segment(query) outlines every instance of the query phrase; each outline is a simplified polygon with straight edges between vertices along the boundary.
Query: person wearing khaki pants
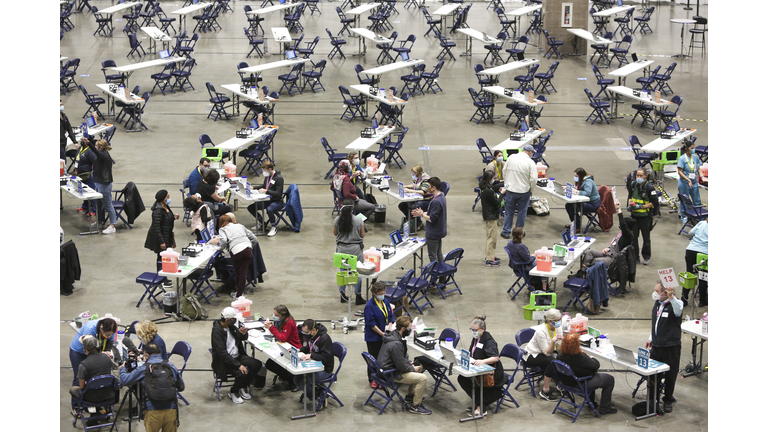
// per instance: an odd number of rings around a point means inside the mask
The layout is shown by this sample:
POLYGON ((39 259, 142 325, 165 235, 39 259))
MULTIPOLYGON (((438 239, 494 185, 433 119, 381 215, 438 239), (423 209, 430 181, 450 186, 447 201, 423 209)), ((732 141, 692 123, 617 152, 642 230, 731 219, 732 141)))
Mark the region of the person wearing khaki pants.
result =
MULTIPOLYGON (((492 188, 493 183, 494 171, 484 171, 479 183, 481 201, 483 218, 485 222, 486 232, 485 266, 489 267, 496 267, 500 266, 500 260, 495 255, 496 243, 498 235, 498 223, 501 198, 492 188)), ((507 189, 501 188, 500 193, 504 193, 507 189)))

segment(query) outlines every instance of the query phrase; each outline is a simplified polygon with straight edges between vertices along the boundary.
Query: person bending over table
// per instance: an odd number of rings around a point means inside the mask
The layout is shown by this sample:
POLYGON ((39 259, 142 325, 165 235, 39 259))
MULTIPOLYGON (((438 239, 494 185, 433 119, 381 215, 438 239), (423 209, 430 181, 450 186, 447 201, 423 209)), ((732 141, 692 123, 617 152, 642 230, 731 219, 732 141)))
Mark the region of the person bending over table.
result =
POLYGON ((256 236, 241 224, 233 223, 230 217, 225 214, 219 218, 219 234, 210 240, 210 244, 219 244, 222 249, 228 250, 234 270, 237 289, 231 295, 233 300, 243 296, 247 277, 247 272, 253 256, 252 252, 253 244, 257 242, 256 236))
MULTIPOLYGON (((602 203, 592 175, 587 173, 582 167, 578 167, 574 172, 574 177, 575 185, 579 195, 589 197, 590 202, 581 203, 582 207, 582 214, 587 213, 595 213, 602 203)), ((568 203, 564 206, 572 223, 575 217, 575 208, 576 204, 568 203)), ((580 233, 580 217, 574 230, 580 233)), ((570 229, 570 224, 565 227, 570 229)))
MULTIPOLYGON (((314 381, 316 382, 330 378, 333 373, 334 364, 333 345, 332 340, 323 324, 319 323, 312 319, 305 319, 302 324, 301 331, 302 337, 305 341, 300 350, 299 361, 321 361, 325 370, 314 373, 314 381)), ((306 395, 313 404, 315 400, 314 388, 311 384, 308 374, 295 375, 294 381, 295 385, 304 391, 300 400, 301 402, 306 395)), ((325 403, 321 408, 325 408, 325 403)))
POLYGON ((200 194, 201 199, 203 202, 210 203, 215 215, 219 216, 232 211, 232 207, 226 204, 225 205, 226 198, 217 194, 216 189, 217 184, 220 178, 220 174, 215 170, 211 170, 204 176, 202 181, 197 184, 196 193, 200 194))
MULTIPOLYGON (((371 285, 371 298, 367 303, 364 309, 365 324, 364 335, 368 353, 374 358, 378 358, 383 342, 382 338, 386 331, 390 331, 395 320, 391 305, 385 297, 386 291, 386 286, 378 280, 371 285)), ((377 384, 368 376, 369 382, 372 388, 376 388, 377 384)), ((366 376, 367 374, 367 366, 366 364, 366 376)))
POLYGON ((160 349, 160 355, 162 360, 168 360, 168 356, 165 342, 158 334, 158 327, 153 321, 145 320, 136 324, 135 328, 137 336, 138 336, 144 346, 153 343, 160 349))
POLYGON ((74 375, 72 386, 79 386, 80 383, 78 373, 80 364, 85 361, 88 356, 84 348, 83 336, 90 335, 97 339, 98 343, 94 350, 89 349, 89 352, 102 352, 111 359, 112 356, 111 350, 113 345, 114 334, 117 330, 117 322, 110 318, 100 318, 102 319, 88 321, 82 324, 77 333, 70 344, 69 355, 74 375))
MULTIPOLYGON (((695 153, 694 149, 695 145, 686 139, 681 149, 682 156, 677 160, 678 184, 678 192, 689 196, 694 206, 702 206, 699 190, 699 172, 702 162, 695 153)), ((680 202, 679 209, 681 219, 683 223, 687 222, 687 218, 685 214, 687 207, 686 203, 680 202)))
POLYGON ((427 377, 423 372, 423 366, 411 362, 407 354, 405 339, 411 334, 412 317, 403 314, 395 320, 395 331, 387 331, 382 337, 382 346, 377 359, 379 365, 383 370, 396 369, 394 376, 394 382, 408 385, 407 394, 405 398, 410 413, 428 415, 433 412, 425 407, 422 402, 427 381, 427 377))
MULTIPOLYGON (((300 350, 301 346, 297 324, 286 306, 281 304, 274 308, 272 317, 264 322, 265 328, 280 342, 288 343, 292 346, 300 350)), ((277 375, 282 381, 290 386, 292 392, 298 391, 299 387, 295 385, 295 376, 287 370, 269 358, 265 364, 266 369, 277 375)))
POLYGON ((632 231, 622 213, 620 203, 617 202, 616 205, 619 221, 620 232, 615 236, 608 247, 601 250, 588 250, 584 252, 583 257, 584 257, 581 269, 577 272, 576 276, 582 278, 586 278, 586 269, 592 266, 597 262, 604 262, 607 269, 624 248, 633 244, 634 237, 632 231))
POLYGON ((486 315, 482 314, 475 317, 470 324, 472 338, 469 348, 471 365, 492 365, 495 369, 494 373, 475 377, 458 376, 458 381, 463 390, 471 397, 475 398, 472 402, 472 411, 469 416, 480 417, 487 415, 487 406, 501 398, 503 394, 503 389, 506 379, 500 358, 498 345, 490 333, 486 331, 486 315), (484 407, 480 405, 480 394, 481 390, 484 407))
POLYGON ((504 156, 502 150, 495 150, 493 154, 493 160, 488 163, 484 171, 487 172, 491 172, 493 176, 492 179, 492 184, 496 192, 503 186, 504 177, 503 179, 503 171, 506 163, 504 160, 504 156))
MULTIPOLYGON (((109 217, 110 226, 102 231, 103 234, 111 234, 115 233, 116 214, 112 204, 112 184, 113 180, 112 173, 113 160, 108 152, 112 149, 106 140, 102 139, 94 144, 92 140, 84 141, 90 150, 96 155, 96 160, 93 164, 92 178, 98 192, 102 194, 101 205, 109 217)), ((106 223, 105 218, 100 215, 99 218, 100 222, 106 223)))
POLYGON ((351 169, 350 179, 354 185, 356 194, 359 199, 365 199, 365 195, 358 185, 362 184, 367 177, 367 174, 365 170, 360 164, 360 158, 356 152, 351 152, 347 154, 347 159, 350 163, 351 169))
MULTIPOLYGON (((423 169, 420 165, 414 165, 411 169, 411 176, 413 181, 413 185, 404 187, 404 193, 416 193, 421 195, 425 198, 419 201, 411 202, 402 202, 398 204, 398 208, 407 219, 409 212, 416 208, 427 209, 429 202, 432 198, 432 194, 427 193, 429 186, 428 181, 430 177, 423 169)), ((422 224, 421 220, 418 219, 417 230, 421 229, 422 224)))
POLYGON ((551 379, 554 375, 554 367, 550 364, 555 358, 555 352, 559 346, 563 338, 560 328, 562 315, 560 311, 556 309, 548 309, 544 315, 545 323, 532 327, 536 331, 525 349, 524 359, 528 367, 533 366, 538 367, 544 370, 544 378, 542 382, 542 388, 538 395, 543 399, 549 401, 556 401, 557 398, 550 389, 550 383, 551 379))
POLYGON ((270 161, 264 161, 261 166, 264 179, 262 187, 258 189, 259 193, 270 195, 270 200, 255 202, 247 207, 248 211, 260 222, 256 229, 259 229, 259 224, 264 223, 261 219, 261 215, 256 212, 261 210, 266 209, 271 228, 267 235, 272 238, 277 232, 277 223, 275 213, 284 207, 283 196, 284 181, 280 172, 274 169, 274 164, 270 161))
MULTIPOLYGON (((336 237, 336 253, 342 253, 356 256, 359 264, 364 261, 363 249, 364 249, 363 239, 365 235, 365 230, 363 220, 358 217, 353 216, 353 210, 354 204, 352 200, 348 199, 344 199, 339 216, 335 217, 333 233, 336 237)), ((358 278, 358 281, 355 287, 356 305, 361 305, 366 303, 364 298, 361 295, 361 290, 362 278, 358 278)), ((340 298, 340 303, 346 303, 349 299, 346 293, 346 286, 339 286, 340 298)))
POLYGON ((198 242, 203 240, 202 231, 206 229, 207 223, 214 217, 212 211, 207 203, 202 202, 199 194, 195 194, 184 199, 184 208, 191 212, 190 224, 190 228, 192 228, 198 242))
POLYGON ((426 192, 434 197, 430 200, 426 211, 420 208, 412 210, 412 216, 426 219, 425 234, 429 260, 434 261, 443 262, 444 258, 441 247, 443 238, 447 235, 447 206, 445 196, 440 190, 441 180, 437 177, 431 177, 428 182, 429 186, 426 192))
MULTIPOLYGON (((708 218, 698 223, 689 233, 692 237, 691 241, 686 249, 685 253, 686 271, 693 272, 693 267, 697 263, 697 253, 708 255, 708 218)), ((699 307, 704 307, 708 305, 708 281, 704 280, 698 280, 699 296, 699 307)), ((682 296, 682 300, 685 306, 687 306, 690 289, 683 288, 682 296)))
POLYGON ((210 170, 211 160, 204 157, 200 159, 199 164, 190 174, 188 178, 189 190, 189 195, 194 195, 196 192, 197 185, 210 170))
POLYGON ((171 200, 169 193, 164 189, 157 192, 155 196, 155 202, 151 208, 152 214, 152 220, 145 242, 144 247, 151 250, 157 254, 157 260, 156 264, 158 273, 162 268, 162 258, 159 254, 167 249, 176 247, 173 230, 175 220, 179 218, 179 214, 173 214, 169 207, 171 200))
MULTIPOLYGON (((351 165, 349 161, 345 159, 339 162, 338 168, 333 177, 332 187, 341 193, 342 199, 351 199, 354 203, 354 214, 363 214, 367 219, 372 215, 375 210, 375 206, 367 201, 363 198, 359 198, 356 193, 355 187, 350 177, 351 169, 351 165)), ((339 206, 344 205, 339 199, 339 206)))
MULTIPOLYGON (((586 382, 590 399, 595 405, 596 401, 595 389, 601 389, 601 396, 599 406, 599 414, 603 415, 608 414, 615 414, 618 410, 611 406, 612 393, 614 386, 614 376, 604 373, 599 373, 600 362, 582 351, 580 345, 579 334, 575 333, 571 333, 564 337, 559 349, 559 353, 557 360, 561 361, 569 366, 577 378, 591 376, 592 378, 586 382)), ((573 387, 578 387, 578 383, 570 377, 560 376, 564 384, 573 387)))
MULTIPOLYGON (((522 239, 525 235, 522 227, 516 227, 511 231, 512 239, 506 244, 511 253, 512 257, 516 262, 521 263, 521 270, 528 274, 536 265, 536 257, 531 255, 527 247, 522 243, 522 239)), ((543 278, 538 276, 529 276, 529 279, 534 289, 541 290, 547 290, 547 278, 543 278)), ((511 261, 508 265, 512 266, 511 261)))
POLYGON ((237 322, 241 319, 233 307, 225 307, 222 312, 220 320, 213 321, 211 337, 212 355, 212 368, 218 377, 224 378, 229 374, 235 375, 234 382, 228 395, 235 404, 242 404, 244 400, 248 400, 252 397, 247 390, 248 385, 254 382, 262 365, 260 361, 251 357, 246 354, 243 344, 248 338, 248 329, 237 322))
MULTIPOLYGON (((485 224, 486 239, 485 260, 485 265, 496 267, 500 266, 500 259, 495 256, 495 252, 498 234, 498 228, 499 210, 501 202, 501 198, 498 194, 499 190, 493 190, 493 171, 485 170, 479 183, 481 204, 483 217, 485 224)), ((499 192, 503 194, 506 190, 502 187, 499 192)))
MULTIPOLYGON (((674 288, 670 287, 663 290, 661 281, 657 281, 652 296, 654 303, 651 314, 652 323, 650 336, 645 346, 650 349, 650 358, 669 365, 669 371, 660 374, 664 379, 664 386, 663 408, 665 413, 673 412, 673 404, 676 400, 674 394, 676 379, 679 372, 679 366, 681 354, 681 330, 683 302, 675 296, 674 288)), ((655 395, 651 395, 654 399, 655 404, 655 395)))

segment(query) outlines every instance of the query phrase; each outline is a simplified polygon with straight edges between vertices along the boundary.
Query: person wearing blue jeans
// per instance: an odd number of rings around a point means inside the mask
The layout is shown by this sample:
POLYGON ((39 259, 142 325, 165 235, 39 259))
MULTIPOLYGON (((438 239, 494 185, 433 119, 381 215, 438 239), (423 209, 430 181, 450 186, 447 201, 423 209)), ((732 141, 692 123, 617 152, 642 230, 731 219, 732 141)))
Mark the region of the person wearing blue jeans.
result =
POLYGON ((270 196, 270 200, 257 202, 248 206, 248 210, 254 217, 258 219, 256 211, 266 208, 269 222, 271 226, 268 236, 271 237, 277 233, 277 223, 275 213, 283 208, 285 204, 282 202, 284 182, 281 173, 275 170, 274 165, 271 161, 266 161, 262 163, 262 173, 264 176, 264 183, 262 187, 258 189, 259 193, 265 194, 270 196))
POLYGON ((530 145, 525 145, 519 153, 513 155, 508 158, 503 170, 503 176, 507 191, 504 195, 506 213, 504 219, 501 236, 506 239, 509 239, 512 228, 515 210, 518 214, 515 224, 516 227, 524 227, 526 217, 531 195, 531 191, 535 188, 538 177, 535 164, 531 158, 534 153, 534 148, 530 145))
MULTIPOLYGON (((601 204, 600 196, 592 175, 587 173, 581 166, 574 171, 574 182, 579 195, 589 197, 590 201, 581 204, 582 208, 581 214, 588 213, 595 213, 601 204)), ((570 219, 573 222, 576 218, 576 231, 580 231, 581 216, 577 217, 575 204, 567 203, 565 207, 570 219)))
POLYGON ((113 160, 108 152, 112 149, 106 140, 102 139, 94 144, 93 140, 86 141, 89 148, 96 156, 96 160, 93 164, 92 178, 94 182, 96 191, 102 194, 101 202, 103 210, 108 214, 110 226, 102 231, 103 234, 111 234, 115 233, 116 214, 112 204, 112 184, 113 180, 112 173, 113 160))
MULTIPOLYGON (((698 156, 693 152, 694 143, 686 140, 681 150, 683 153, 677 162, 678 180, 678 192, 689 196, 694 206, 702 206, 699 191, 699 169, 702 163, 698 156)), ((687 205, 681 201, 679 207, 681 220, 685 223, 687 219, 685 212, 687 209, 687 205)))
POLYGON ((416 208, 412 210, 412 216, 417 217, 422 217, 426 220, 425 229, 425 237, 429 260, 432 261, 443 262, 444 258, 441 247, 443 238, 447 235, 447 208, 445 196, 440 190, 441 180, 437 177, 433 177, 428 180, 429 187, 426 192, 434 196, 429 202, 426 212, 420 208, 416 208))

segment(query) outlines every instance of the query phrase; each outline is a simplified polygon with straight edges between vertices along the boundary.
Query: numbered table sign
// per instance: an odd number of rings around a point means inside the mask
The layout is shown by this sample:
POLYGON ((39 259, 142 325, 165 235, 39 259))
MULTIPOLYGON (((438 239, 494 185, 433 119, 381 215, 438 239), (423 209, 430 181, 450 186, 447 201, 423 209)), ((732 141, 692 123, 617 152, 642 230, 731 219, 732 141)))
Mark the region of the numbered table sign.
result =
POLYGON ((245 185, 245 189, 246 197, 249 198, 251 197, 251 189, 252 191, 251 184, 248 182, 246 182, 245 185))
POLYGON ((657 271, 660 279, 664 288, 679 288, 679 283, 675 274, 673 268, 668 268, 666 269, 660 269, 657 271))
POLYGON ((567 184, 566 182, 566 187, 565 194, 567 199, 571 199, 573 195, 573 185, 572 185, 568 182, 567 184))
POLYGON ((298 349, 295 347, 291 347, 291 365, 295 368, 299 367, 298 366, 298 349))
POLYGON ((462 349, 460 359, 460 367, 468 370, 470 367, 470 354, 468 350, 464 349, 462 349))
POLYGON ((404 185, 402 182, 398 182, 398 193, 400 198, 404 198, 405 193, 404 190, 404 185))
POLYGON ((637 365, 642 368, 644 369, 648 369, 649 365, 650 355, 650 351, 644 348, 640 347, 638 349, 638 354, 637 365))

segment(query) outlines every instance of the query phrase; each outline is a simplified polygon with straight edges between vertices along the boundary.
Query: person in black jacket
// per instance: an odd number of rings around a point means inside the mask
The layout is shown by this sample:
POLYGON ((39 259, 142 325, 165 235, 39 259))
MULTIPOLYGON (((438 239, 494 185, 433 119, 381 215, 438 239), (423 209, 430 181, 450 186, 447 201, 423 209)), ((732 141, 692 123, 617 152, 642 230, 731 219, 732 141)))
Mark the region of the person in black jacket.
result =
MULTIPOLYGON (((563 339, 559 351, 558 360, 566 364, 570 367, 577 378, 589 376, 593 377, 586 382, 590 400, 595 404, 595 389, 602 389, 599 407, 599 413, 604 415, 617 413, 617 409, 611 406, 612 393, 614 386, 614 377, 605 373, 598 373, 600 366, 600 362, 582 351, 580 347, 579 334, 575 333, 571 333, 563 339)), ((558 375, 559 378, 563 384, 573 387, 578 387, 578 383, 571 377, 558 375)))
POLYGON ((484 377, 467 377, 459 376, 458 381, 463 390, 471 397, 476 397, 472 404, 470 416, 479 417, 486 415, 487 406, 501 398, 504 394, 502 389, 506 379, 500 359, 498 345, 490 333, 486 331, 486 315, 482 314, 474 318, 470 325, 472 336, 469 348, 470 356, 470 364, 475 365, 489 365, 495 368, 493 374, 493 385, 488 387, 480 385, 485 382, 484 377), (482 400, 485 407, 481 407, 479 395, 482 390, 482 400))
MULTIPOLYGON (((314 373, 314 381, 317 382, 332 377, 334 365, 333 343, 323 324, 315 322, 313 319, 307 319, 303 321, 301 328, 301 336, 304 342, 300 350, 299 361, 321 361, 325 370, 314 373)), ((296 386, 304 391, 302 398, 306 395, 310 401, 315 401, 314 389, 310 384, 310 380, 306 373, 294 376, 294 382, 296 386)))
POLYGON ((77 145, 76 137, 70 122, 68 118, 64 113, 64 109, 63 102, 60 101, 60 160, 66 160, 66 156, 67 136, 69 137, 73 144, 77 145))
MULTIPOLYGON (((669 371, 660 374, 664 379, 664 412, 669 413, 673 411, 674 393, 681 355, 681 329, 683 305, 683 301, 676 297, 673 287, 663 289, 661 281, 657 281, 652 296, 654 303, 651 315, 652 325, 650 338, 646 343, 646 348, 650 348, 650 358, 669 365, 669 371)), ((652 393, 651 397, 656 397, 652 393)))
POLYGON ((248 385, 253 382, 262 366, 261 362, 247 355, 242 342, 248 339, 248 332, 245 327, 237 325, 238 317, 234 308, 228 307, 223 309, 220 320, 213 322, 211 337, 212 355, 212 368, 222 380, 228 374, 234 375, 234 382, 230 392, 227 396, 236 404, 242 404, 244 400, 248 400, 252 397, 247 391, 248 385))
MULTIPOLYGON (((486 242, 485 265, 488 267, 496 267, 500 266, 500 259, 495 256, 496 242, 498 235, 498 223, 501 198, 493 188, 493 183, 494 171, 485 170, 479 183, 483 220, 485 221, 486 235, 486 242)), ((504 193, 506 189, 502 187, 500 193, 504 193)))
POLYGON ((585 278, 587 268, 592 266, 597 262, 604 262, 607 269, 624 248, 633 244, 634 236, 632 232, 632 228, 628 225, 621 211, 620 203, 616 202, 616 207, 618 215, 621 232, 616 235, 608 247, 601 250, 589 250, 584 253, 584 257, 582 267, 577 274, 577 277, 585 278))
POLYGON ((632 232, 634 236, 633 245, 635 249, 636 256, 638 260, 642 252, 643 265, 649 265, 651 256, 651 242, 650 233, 653 223, 653 215, 658 213, 659 204, 657 195, 655 189, 648 179, 647 171, 643 168, 638 168, 635 172, 635 179, 627 181, 628 197, 628 207, 635 222, 632 228, 632 232), (639 249, 638 235, 642 232, 643 243, 642 250, 639 249))
POLYGON ((168 248, 173 248, 176 246, 173 232, 174 221, 179 218, 179 214, 173 214, 169 207, 171 200, 169 193, 164 189, 157 192, 155 196, 155 202, 151 208, 152 214, 152 222, 146 238, 144 247, 151 250, 157 254, 157 271, 159 272, 162 267, 162 261, 160 253, 168 248))
POLYGON ((210 170, 197 185, 196 192, 200 197, 203 202, 209 203, 216 216, 220 216, 229 212, 232 212, 232 207, 226 204, 226 197, 223 197, 217 194, 216 190, 220 175, 217 170, 210 170))
POLYGON ((257 202, 248 206, 248 211, 261 223, 263 223, 257 215, 257 210, 260 211, 266 208, 267 213, 271 229, 267 235, 271 237, 275 235, 277 231, 275 213, 284 207, 283 198, 284 180, 280 172, 276 171, 271 161, 264 161, 261 166, 264 177, 264 182, 261 188, 257 189, 259 193, 270 195, 270 200, 257 202))
POLYGON ((113 160, 108 152, 112 149, 106 140, 102 139, 95 143, 91 140, 86 141, 88 147, 96 156, 96 160, 93 164, 92 177, 97 191, 103 195, 101 202, 102 209, 99 210, 100 215, 99 220, 106 224, 106 221, 101 218, 101 212, 105 210, 109 218, 110 226, 101 232, 104 234, 111 234, 115 233, 116 214, 112 204, 112 184, 113 180, 112 173, 113 160))
MULTIPOLYGON (((86 358, 79 363, 78 369, 75 373, 78 380, 78 384, 71 387, 69 391, 72 396, 72 406, 75 407, 75 400, 80 398, 88 380, 97 376, 106 375, 110 375, 112 368, 112 359, 98 349, 98 341, 93 335, 84 335, 82 339, 83 350, 85 351, 86 358)), ((101 388, 87 393, 85 400, 89 402, 99 402, 107 400, 109 397, 114 395, 114 389, 110 388, 101 388)))
POLYGON ((397 318, 394 331, 386 331, 382 338, 383 343, 378 355, 377 361, 383 370, 395 369, 394 382, 409 385, 405 399, 408 404, 409 413, 427 415, 433 412, 425 407, 422 402, 427 379, 424 373, 424 367, 409 360, 407 353, 406 339, 411 333, 412 320, 410 316, 404 315, 397 318))

